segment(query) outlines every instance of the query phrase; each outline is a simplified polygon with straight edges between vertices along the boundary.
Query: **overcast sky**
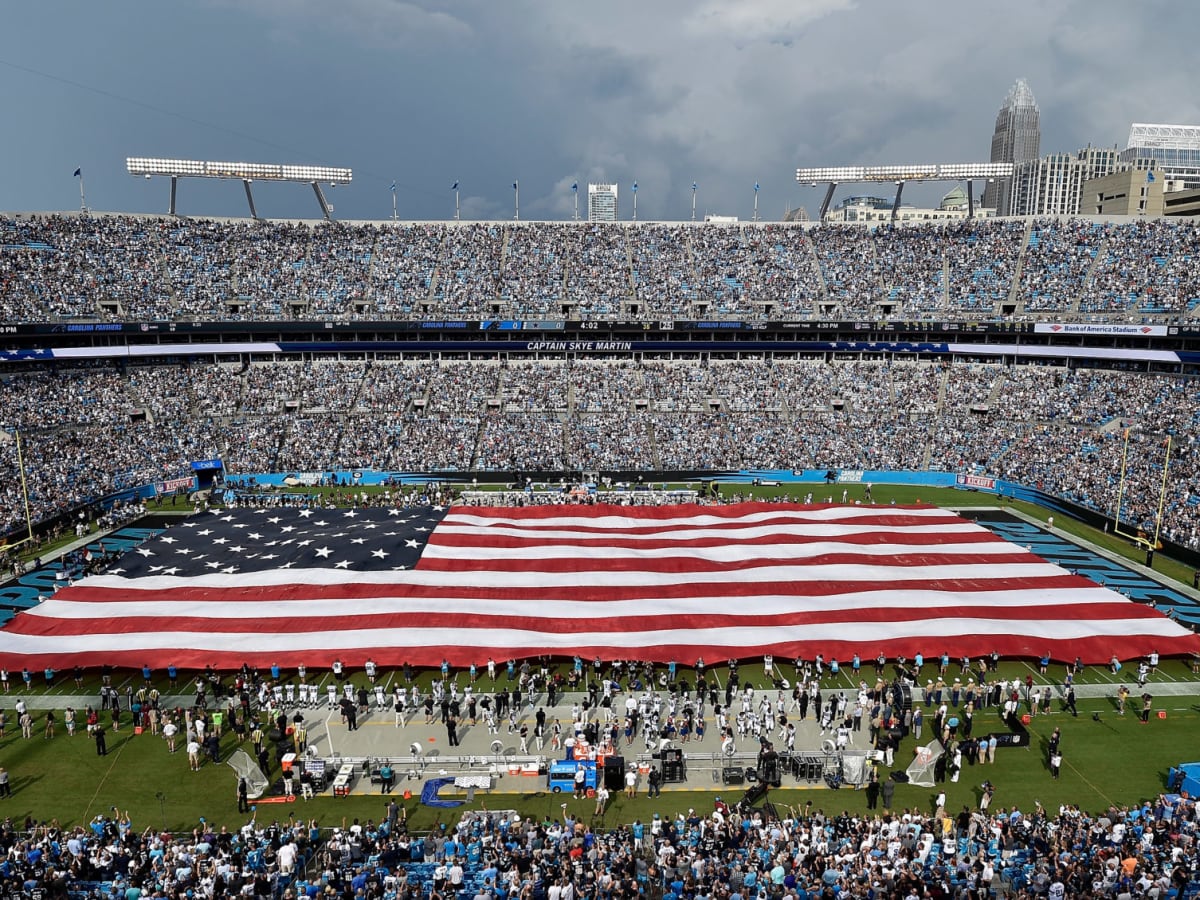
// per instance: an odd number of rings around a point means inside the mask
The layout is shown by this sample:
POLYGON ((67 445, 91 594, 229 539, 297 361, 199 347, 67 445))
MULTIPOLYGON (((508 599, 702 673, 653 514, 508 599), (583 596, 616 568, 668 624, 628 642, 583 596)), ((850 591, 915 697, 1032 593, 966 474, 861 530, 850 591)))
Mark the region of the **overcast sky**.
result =
MULTIPOLYGON (((520 181, 521 219, 572 217, 572 182, 611 181, 620 184, 620 217, 630 218, 630 185, 638 181, 638 219, 688 219, 695 180, 700 211, 751 218, 755 182, 760 183, 760 216, 778 219, 789 206, 819 207, 820 191, 795 185, 795 166, 986 161, 996 111, 1016 77, 1027 77, 1041 108, 1043 153, 1124 144, 1131 121, 1200 124, 1200 94, 1190 63, 1200 25, 1200 4, 1095 0, 614 0, 596 4, 563 0, 195 0, 46 2, 6 3, 0 36, 1 210, 77 210, 76 166, 83 169, 88 204, 93 210, 166 212, 167 183, 128 177, 123 160, 130 155, 348 166, 354 170, 354 184, 327 191, 338 219, 389 218, 394 179, 401 218, 451 218, 454 180, 460 181, 463 218, 511 219, 515 179, 520 181)), ((239 183, 184 181, 178 211, 191 214, 245 215, 239 183)), ((316 216, 316 203, 307 187, 258 185, 258 212, 267 217, 316 216)), ((927 203, 952 187, 906 191, 906 198, 927 203)))

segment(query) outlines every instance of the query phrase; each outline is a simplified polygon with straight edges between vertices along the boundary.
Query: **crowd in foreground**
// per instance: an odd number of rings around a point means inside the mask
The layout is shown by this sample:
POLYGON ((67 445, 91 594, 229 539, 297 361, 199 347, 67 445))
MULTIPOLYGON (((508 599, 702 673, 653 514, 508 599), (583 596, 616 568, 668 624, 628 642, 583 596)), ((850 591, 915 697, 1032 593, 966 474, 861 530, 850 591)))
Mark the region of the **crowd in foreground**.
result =
POLYGON ((173 834, 135 827, 127 815, 98 816, 86 826, 71 828, 28 820, 20 827, 7 820, 0 830, 0 885, 26 896, 118 898, 339 898, 343 900, 722 900, 844 898, 1050 898, 1160 898, 1196 896, 1198 805, 1179 795, 1162 795, 1135 808, 1111 807, 1092 814, 1067 804, 1053 811, 1000 806, 986 809, 886 809, 877 816, 824 811, 820 802, 799 807, 729 805, 717 797, 712 810, 665 813, 616 825, 562 808, 560 815, 540 817, 475 809, 429 834, 409 833, 404 807, 391 799, 378 819, 327 828, 314 821, 262 824, 253 819, 234 830, 201 822, 190 832, 173 834))

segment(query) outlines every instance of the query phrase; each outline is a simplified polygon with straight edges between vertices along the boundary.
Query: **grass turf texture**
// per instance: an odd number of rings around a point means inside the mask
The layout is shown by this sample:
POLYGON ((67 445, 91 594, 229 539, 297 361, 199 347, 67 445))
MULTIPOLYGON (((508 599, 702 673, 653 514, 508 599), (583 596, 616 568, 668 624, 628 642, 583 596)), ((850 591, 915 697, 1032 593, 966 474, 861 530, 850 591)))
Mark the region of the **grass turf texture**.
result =
MULTIPOLYGON (((959 783, 945 783, 950 811, 977 805, 979 786, 986 778, 998 786, 993 808, 1017 806, 1029 811, 1038 800, 1050 811, 1067 802, 1091 811, 1138 803, 1163 791, 1168 767, 1195 758, 1200 726, 1200 704, 1190 697, 1168 697, 1155 704, 1168 714, 1142 725, 1133 711, 1119 718, 1111 700, 1081 701, 1079 718, 1058 711, 1034 718, 1030 727, 1032 748, 1000 748, 995 765, 964 766, 959 783), (1051 778, 1046 763, 1045 741, 1055 726, 1062 729, 1063 774, 1057 782, 1051 778)), ((57 737, 44 740, 40 726, 29 740, 12 728, 0 743, 0 763, 10 770, 13 796, 0 801, 0 812, 19 824, 28 816, 43 822, 56 817, 62 825, 81 824, 116 807, 131 814, 136 828, 191 829, 205 816, 210 823, 237 826, 245 820, 236 813, 235 776, 229 766, 207 762, 199 772, 190 772, 183 750, 171 755, 161 737, 134 734, 127 726, 108 736, 108 756, 97 756, 94 742, 83 730, 68 738, 59 719, 57 737)), ((421 781, 400 782, 394 795, 405 805, 411 828, 427 831, 439 822, 452 822, 466 808, 515 809, 524 816, 559 816, 564 801, 572 814, 608 827, 691 809, 707 814, 716 794, 731 802, 740 798, 743 788, 714 785, 708 790, 666 790, 660 798, 613 796, 605 816, 593 819, 594 801, 547 792, 539 781, 537 792, 502 793, 519 780, 502 778, 493 794, 478 793, 473 804, 454 810, 433 810, 401 796, 406 787, 418 795, 421 781)), ((317 819, 323 825, 341 824, 343 818, 380 819, 387 799, 374 793, 340 798, 323 795, 311 801, 260 805, 258 820, 317 819)), ((866 813, 866 792, 792 786, 790 775, 782 788, 770 791, 770 798, 781 811, 790 807, 866 813)), ((893 806, 930 812, 938 790, 899 784, 893 806)), ((1000 726, 995 710, 976 714, 976 734, 1000 726)), ((916 742, 910 736, 897 752, 895 769, 903 769, 910 759, 916 742)), ((227 732, 222 741, 223 759, 235 749, 235 737, 227 732)))

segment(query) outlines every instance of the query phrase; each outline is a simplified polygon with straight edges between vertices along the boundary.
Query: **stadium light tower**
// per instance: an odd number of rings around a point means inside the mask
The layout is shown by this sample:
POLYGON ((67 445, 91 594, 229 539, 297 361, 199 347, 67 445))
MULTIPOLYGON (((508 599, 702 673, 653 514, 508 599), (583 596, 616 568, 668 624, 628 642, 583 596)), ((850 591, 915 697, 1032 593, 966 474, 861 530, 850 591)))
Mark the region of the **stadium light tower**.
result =
POLYGON ((801 168, 796 169, 796 180, 800 183, 826 182, 828 186, 821 208, 818 221, 823 221, 833 197, 837 184, 844 183, 893 182, 897 188, 893 209, 893 219, 898 210, 904 182, 913 181, 967 181, 969 192, 971 179, 991 179, 1012 177, 1013 163, 963 163, 959 164, 928 164, 873 166, 856 166, 801 168))
POLYGON ((253 180, 281 182, 307 183, 311 185, 325 220, 331 219, 332 206, 327 202, 319 182, 327 182, 332 186, 350 184, 353 178, 351 169, 320 166, 203 161, 193 160, 130 157, 127 161, 127 170, 130 175, 147 177, 162 176, 171 178, 169 215, 176 216, 177 183, 180 177, 228 179, 239 179, 243 183, 251 216, 258 219, 251 188, 253 180))

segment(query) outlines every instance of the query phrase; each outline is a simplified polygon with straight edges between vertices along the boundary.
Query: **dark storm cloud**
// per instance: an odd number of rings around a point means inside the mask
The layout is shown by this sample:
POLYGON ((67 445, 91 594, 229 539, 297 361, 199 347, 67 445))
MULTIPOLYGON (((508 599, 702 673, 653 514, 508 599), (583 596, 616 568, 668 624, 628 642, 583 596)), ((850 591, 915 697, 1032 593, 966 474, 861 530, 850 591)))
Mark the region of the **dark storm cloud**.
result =
MULTIPOLYGON (((596 5, 537 0, 423 2, 392 0, 212 0, 193 4, 73 2, 19 5, 8 10, 0 50, 10 118, 1 152, 9 177, 0 204, 9 209, 69 209, 78 202, 72 170, 83 165, 93 208, 155 212, 165 208, 165 185, 132 180, 123 171, 124 156, 150 154, 349 165, 356 183, 330 192, 340 218, 384 218, 391 214, 391 180, 396 179, 402 216, 446 218, 454 211, 450 183, 461 181, 464 216, 510 218, 513 179, 520 179, 522 218, 570 216, 573 181, 610 180, 620 184, 625 215, 632 181, 639 181, 639 218, 688 218, 694 180, 701 210, 749 217, 756 181, 764 214, 776 218, 786 207, 817 202, 819 192, 793 183, 796 165, 972 161, 986 158, 995 112, 1015 78, 1027 77, 1042 109, 1043 153, 1124 143, 1131 121, 1200 123, 1188 69, 1190 37, 1200 25, 1200 6, 1103 0, 1018 0, 1006 4, 895 0, 616 0, 596 5)), ((190 213, 242 214, 238 185, 186 185, 180 197, 190 213)), ((300 188, 262 193, 265 214, 312 216, 316 205, 300 188)))

